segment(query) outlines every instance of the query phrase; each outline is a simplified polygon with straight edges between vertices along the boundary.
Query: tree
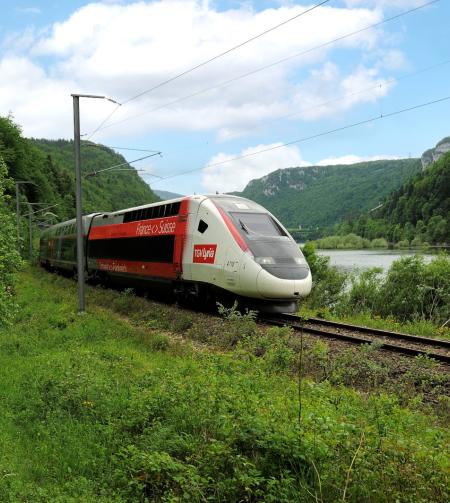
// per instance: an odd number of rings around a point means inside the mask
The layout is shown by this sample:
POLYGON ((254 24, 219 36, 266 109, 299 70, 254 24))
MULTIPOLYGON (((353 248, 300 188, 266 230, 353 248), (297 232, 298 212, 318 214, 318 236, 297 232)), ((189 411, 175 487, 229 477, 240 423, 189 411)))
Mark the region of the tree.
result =
POLYGON ((6 189, 11 187, 12 181, 7 178, 7 168, 1 156, 0 158, 0 220, 1 224, 0 229, 0 327, 9 324, 12 320, 16 310, 16 306, 14 296, 14 287, 15 273, 20 266, 21 260, 17 250, 16 232, 14 220, 10 205, 9 196, 5 195, 6 189))

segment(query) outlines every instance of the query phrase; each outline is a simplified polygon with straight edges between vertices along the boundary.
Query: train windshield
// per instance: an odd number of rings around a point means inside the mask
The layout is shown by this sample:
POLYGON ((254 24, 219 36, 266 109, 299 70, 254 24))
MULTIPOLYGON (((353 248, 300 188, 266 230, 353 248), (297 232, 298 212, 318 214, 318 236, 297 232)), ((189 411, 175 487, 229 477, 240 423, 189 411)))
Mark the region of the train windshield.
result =
POLYGON ((237 224, 238 228, 250 239, 263 236, 270 237, 286 236, 286 234, 282 228, 266 213, 243 213, 233 212, 231 214, 237 224))

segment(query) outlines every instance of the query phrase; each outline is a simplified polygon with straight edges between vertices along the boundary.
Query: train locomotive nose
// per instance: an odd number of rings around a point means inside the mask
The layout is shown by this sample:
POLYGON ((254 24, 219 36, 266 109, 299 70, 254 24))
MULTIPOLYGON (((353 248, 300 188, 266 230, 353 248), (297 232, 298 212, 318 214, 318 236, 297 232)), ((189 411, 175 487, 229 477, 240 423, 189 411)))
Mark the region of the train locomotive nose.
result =
POLYGON ((305 279, 283 279, 275 276, 263 269, 260 270, 257 276, 257 288, 260 295, 268 299, 293 299, 303 297, 310 293, 312 280, 311 279, 311 275, 308 268, 307 273, 305 270, 305 279))

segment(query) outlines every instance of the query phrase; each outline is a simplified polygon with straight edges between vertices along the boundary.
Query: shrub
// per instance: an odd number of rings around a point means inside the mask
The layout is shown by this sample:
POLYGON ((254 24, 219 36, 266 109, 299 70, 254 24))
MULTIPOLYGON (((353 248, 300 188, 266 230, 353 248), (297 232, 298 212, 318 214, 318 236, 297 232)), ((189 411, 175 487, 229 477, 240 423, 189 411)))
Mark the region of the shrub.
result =
POLYGON ((353 276, 351 280, 351 287, 348 293, 343 297, 336 310, 343 313, 378 312, 380 301, 380 286, 382 282, 382 268, 373 268, 363 272, 358 276, 353 276))
POLYGON ((382 249, 387 249, 388 247, 388 243, 386 239, 384 238, 375 238, 370 242, 370 246, 371 248, 382 249))
POLYGON ((256 312, 247 310, 243 313, 238 309, 238 304, 236 300, 231 308, 227 308, 218 303, 218 308, 219 314, 224 318, 223 330, 221 336, 222 340, 221 345, 228 348, 233 347, 241 340, 253 336, 257 333, 256 312))
POLYGON ((398 319, 403 320, 411 319, 412 317, 420 312, 421 300, 421 293, 419 285, 423 284, 423 259, 417 256, 412 257, 406 257, 394 262, 389 270, 385 281, 381 288, 381 294, 384 300, 383 304, 380 308, 380 313, 385 316, 392 314, 398 319))
POLYGON ((170 346, 170 341, 169 337, 163 334, 157 333, 155 333, 150 336, 149 341, 149 345, 151 349, 159 351, 163 351, 167 350, 170 346))
POLYGON ((307 243, 302 250, 310 267, 313 281, 312 291, 307 300, 308 305, 312 308, 332 307, 336 305, 342 294, 347 278, 346 274, 340 271, 335 267, 329 266, 329 258, 320 256, 316 252, 313 243, 307 243))
POLYGON ((416 236, 411 242, 411 247, 420 247, 422 244, 422 239, 418 236, 416 236))
POLYGON ((21 266, 21 259, 17 251, 16 231, 12 213, 8 206, 9 202, 9 197, 5 195, 6 188, 11 187, 11 180, 7 178, 7 169, 5 164, 0 156, 0 257, 0 326, 10 324, 17 310, 14 293, 15 273, 21 266))
POLYGON ((408 240, 399 240, 395 245, 396 248, 401 249, 408 249, 410 246, 410 244, 408 240))

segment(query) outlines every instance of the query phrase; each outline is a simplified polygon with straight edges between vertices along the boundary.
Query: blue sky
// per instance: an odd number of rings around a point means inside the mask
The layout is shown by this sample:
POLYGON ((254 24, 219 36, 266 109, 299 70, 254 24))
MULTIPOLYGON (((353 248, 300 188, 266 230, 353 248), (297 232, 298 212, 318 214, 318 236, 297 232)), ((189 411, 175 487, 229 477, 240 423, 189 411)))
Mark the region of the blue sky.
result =
MULTIPOLYGON (((364 159, 417 156, 450 132, 450 100, 418 110, 235 161, 230 159, 282 144, 450 95, 450 39, 448 35, 449 1, 443 0, 393 21, 289 61, 209 92, 166 106, 176 100, 325 43, 337 37, 381 21, 426 2, 422 0, 331 0, 327 5, 305 15, 202 68, 120 107, 105 125, 111 125, 93 135, 91 139, 108 145, 161 150, 163 158, 153 158, 135 165, 145 171, 144 177, 153 187, 182 193, 239 190, 251 179, 283 167, 321 163, 353 162, 364 159), (150 175, 165 177, 191 170, 197 171, 163 181, 150 175)), ((168 0, 158 2, 4 1, 0 24, 0 115, 11 111, 27 136, 55 138, 72 136, 71 92, 107 94, 121 102, 301 12, 314 2, 294 1, 212 1, 168 0)), ((82 131, 88 134, 115 108, 109 102, 91 101, 82 103, 82 131)), ((122 151, 130 161, 142 154, 122 151)))

